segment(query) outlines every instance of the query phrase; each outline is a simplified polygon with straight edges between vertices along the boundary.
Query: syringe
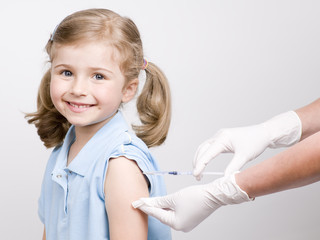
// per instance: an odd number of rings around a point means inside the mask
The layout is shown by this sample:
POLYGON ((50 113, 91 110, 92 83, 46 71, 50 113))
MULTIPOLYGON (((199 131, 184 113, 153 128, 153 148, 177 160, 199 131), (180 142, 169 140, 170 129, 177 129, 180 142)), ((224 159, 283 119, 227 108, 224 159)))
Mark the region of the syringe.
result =
MULTIPOLYGON (((180 175, 193 175, 192 171, 146 171, 142 174, 149 175, 180 175)), ((201 174, 206 175, 213 175, 222 176, 225 174, 222 172, 204 172, 201 174)))

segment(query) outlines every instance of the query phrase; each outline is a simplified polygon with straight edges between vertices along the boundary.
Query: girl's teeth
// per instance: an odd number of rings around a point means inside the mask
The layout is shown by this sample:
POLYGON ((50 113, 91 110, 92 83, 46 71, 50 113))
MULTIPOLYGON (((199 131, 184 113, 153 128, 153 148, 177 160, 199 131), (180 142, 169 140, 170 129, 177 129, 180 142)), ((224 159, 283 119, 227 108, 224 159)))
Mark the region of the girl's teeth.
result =
POLYGON ((90 106, 88 105, 76 105, 72 103, 69 104, 72 106, 78 108, 86 108, 90 106))

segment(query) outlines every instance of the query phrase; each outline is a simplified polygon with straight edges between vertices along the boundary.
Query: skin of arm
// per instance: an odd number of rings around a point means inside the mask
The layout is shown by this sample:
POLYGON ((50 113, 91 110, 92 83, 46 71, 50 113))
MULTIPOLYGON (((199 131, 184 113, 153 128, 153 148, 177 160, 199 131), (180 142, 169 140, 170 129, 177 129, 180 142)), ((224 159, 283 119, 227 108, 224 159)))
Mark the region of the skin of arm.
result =
POLYGON ((46 237, 45 228, 44 228, 42 240, 46 240, 46 237))
POLYGON ((302 140, 319 131, 320 131, 320 98, 313 102, 301 108, 296 110, 296 112, 298 115, 301 121, 302 125, 302 133, 301 140, 302 140))
POLYGON ((315 182, 320 181, 320 131, 319 131, 293 146, 285 151, 278 154, 271 158, 264 161, 237 174, 236 175, 236 182, 251 198, 256 197, 298 187, 304 186, 315 182))
POLYGON ((250 197, 256 197, 292 188, 303 186, 320 180, 320 149, 319 145, 320 141, 320 98, 296 111, 302 123, 302 131, 301 140, 298 144, 275 156, 253 167, 247 169, 236 175, 236 180, 238 184, 243 190, 247 192, 250 197))
POLYGON ((131 204, 133 201, 142 197, 148 197, 149 195, 147 183, 141 171, 135 162, 124 157, 118 157, 120 158, 110 159, 105 181, 104 191, 105 193, 105 204, 108 215, 110 234, 110 240, 147 239, 148 229, 148 219, 146 214, 133 208, 131 204))
POLYGON ((292 188, 303 186, 320 180, 320 149, 319 145, 320 141, 320 98, 296 111, 302 123, 302 131, 301 140, 298 144, 275 156, 253 167, 247 169, 236 175, 236 180, 238 184, 243 190, 247 192, 250 197, 256 197, 292 188))

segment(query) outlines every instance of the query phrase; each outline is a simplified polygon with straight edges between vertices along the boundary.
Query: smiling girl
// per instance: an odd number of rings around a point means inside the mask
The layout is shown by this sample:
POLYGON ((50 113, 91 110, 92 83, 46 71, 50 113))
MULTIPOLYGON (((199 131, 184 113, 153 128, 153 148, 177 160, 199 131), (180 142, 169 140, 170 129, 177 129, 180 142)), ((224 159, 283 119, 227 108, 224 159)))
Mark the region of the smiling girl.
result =
POLYGON ((38 97, 38 107, 35 113, 27 114, 28 122, 36 125, 40 137, 46 147, 54 147, 45 171, 39 203, 39 216, 45 227, 43 239, 74 239, 78 240, 99 239, 123 240, 130 239, 171 239, 170 229, 152 217, 148 217, 143 213, 132 208, 131 202, 141 197, 165 195, 164 180, 158 176, 146 176, 141 172, 146 171, 158 170, 157 164, 147 148, 164 143, 169 128, 171 109, 169 85, 164 75, 157 66, 143 59, 143 50, 139 32, 136 26, 131 20, 106 9, 89 9, 72 14, 64 19, 57 27, 46 46, 51 65, 41 81, 38 97), (119 109, 121 104, 129 102, 135 96, 139 82, 138 77, 141 70, 146 70, 146 83, 137 101, 137 107, 142 125, 132 127, 137 135, 131 133, 119 109))

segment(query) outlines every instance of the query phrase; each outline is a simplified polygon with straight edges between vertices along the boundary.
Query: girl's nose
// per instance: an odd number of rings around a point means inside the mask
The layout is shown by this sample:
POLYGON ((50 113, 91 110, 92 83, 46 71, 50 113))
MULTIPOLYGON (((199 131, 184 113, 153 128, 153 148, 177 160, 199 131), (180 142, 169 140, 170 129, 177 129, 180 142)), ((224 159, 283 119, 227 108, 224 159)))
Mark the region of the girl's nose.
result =
POLYGON ((72 83, 70 91, 71 93, 72 94, 76 96, 86 96, 88 93, 88 88, 87 81, 85 79, 79 78, 75 78, 72 83))

